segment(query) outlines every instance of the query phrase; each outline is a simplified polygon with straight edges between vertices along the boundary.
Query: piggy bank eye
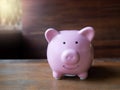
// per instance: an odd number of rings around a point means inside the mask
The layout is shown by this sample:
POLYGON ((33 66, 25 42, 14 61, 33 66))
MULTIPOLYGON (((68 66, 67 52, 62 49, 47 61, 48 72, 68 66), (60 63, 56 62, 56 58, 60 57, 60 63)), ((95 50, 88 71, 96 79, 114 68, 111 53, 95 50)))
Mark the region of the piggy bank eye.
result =
POLYGON ((63 42, 63 44, 66 44, 66 42, 63 42))
POLYGON ((75 44, 78 44, 78 41, 75 41, 75 44))

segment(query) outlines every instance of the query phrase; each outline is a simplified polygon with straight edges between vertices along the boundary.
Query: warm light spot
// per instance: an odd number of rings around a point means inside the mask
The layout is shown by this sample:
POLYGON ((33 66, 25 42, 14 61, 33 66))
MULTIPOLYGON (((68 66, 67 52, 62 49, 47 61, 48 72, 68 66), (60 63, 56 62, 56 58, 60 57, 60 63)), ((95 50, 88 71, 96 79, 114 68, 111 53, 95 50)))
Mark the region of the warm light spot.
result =
POLYGON ((6 27, 13 28, 14 26, 14 28, 18 26, 21 22, 20 23, 21 19, 22 11, 21 4, 21 0, 0 0, 0 26, 2 27, 6 27))

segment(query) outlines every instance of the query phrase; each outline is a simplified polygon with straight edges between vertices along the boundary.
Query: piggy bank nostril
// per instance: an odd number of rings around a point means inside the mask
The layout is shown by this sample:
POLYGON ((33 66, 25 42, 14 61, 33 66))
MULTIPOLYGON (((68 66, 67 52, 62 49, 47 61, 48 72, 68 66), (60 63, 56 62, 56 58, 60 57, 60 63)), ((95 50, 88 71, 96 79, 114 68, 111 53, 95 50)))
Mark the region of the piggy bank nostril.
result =
POLYGON ((69 60, 73 59, 73 55, 70 55, 66 56, 66 59, 69 60))

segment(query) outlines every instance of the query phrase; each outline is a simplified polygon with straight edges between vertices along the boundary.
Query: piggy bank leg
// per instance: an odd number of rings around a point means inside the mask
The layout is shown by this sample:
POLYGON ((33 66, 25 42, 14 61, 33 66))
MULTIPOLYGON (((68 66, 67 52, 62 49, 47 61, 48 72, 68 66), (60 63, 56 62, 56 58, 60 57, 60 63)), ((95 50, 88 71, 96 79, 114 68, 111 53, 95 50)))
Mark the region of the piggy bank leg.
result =
POLYGON ((87 72, 83 72, 85 73, 81 73, 77 76, 79 76, 80 80, 85 80, 87 78, 88 74, 87 72))
POLYGON ((53 77, 58 80, 61 79, 62 75, 63 74, 53 71, 53 77))

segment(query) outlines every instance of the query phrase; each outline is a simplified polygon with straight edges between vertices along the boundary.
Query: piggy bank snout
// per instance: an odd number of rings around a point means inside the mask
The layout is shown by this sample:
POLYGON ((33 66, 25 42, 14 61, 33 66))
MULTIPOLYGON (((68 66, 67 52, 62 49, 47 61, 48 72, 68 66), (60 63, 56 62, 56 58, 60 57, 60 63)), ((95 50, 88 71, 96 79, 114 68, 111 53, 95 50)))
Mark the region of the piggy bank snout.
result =
POLYGON ((61 56, 62 62, 66 64, 70 64, 70 65, 78 63, 80 59, 80 57, 79 53, 75 50, 70 49, 68 50, 63 51, 63 52, 61 56))

